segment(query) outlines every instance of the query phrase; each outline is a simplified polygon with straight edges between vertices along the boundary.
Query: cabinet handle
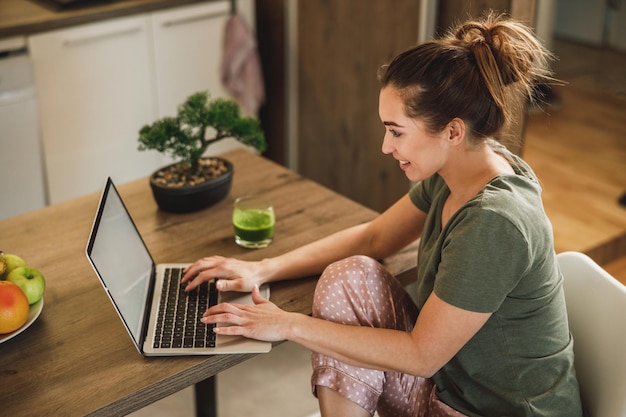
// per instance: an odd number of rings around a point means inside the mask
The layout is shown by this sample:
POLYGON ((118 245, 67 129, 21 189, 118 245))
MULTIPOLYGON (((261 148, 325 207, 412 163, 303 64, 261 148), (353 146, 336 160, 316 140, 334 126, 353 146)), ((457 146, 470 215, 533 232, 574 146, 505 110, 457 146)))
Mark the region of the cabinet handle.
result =
POLYGON ((170 27, 188 23, 220 17, 224 16, 228 16, 230 13, 227 11, 218 11, 216 12, 208 13, 179 19, 163 21, 162 26, 164 27, 170 27))
POLYGON ((82 44, 98 41, 102 39, 113 37, 126 35, 140 32, 142 27, 131 27, 129 28, 123 29, 102 33, 68 39, 63 42, 63 46, 78 46, 82 44))

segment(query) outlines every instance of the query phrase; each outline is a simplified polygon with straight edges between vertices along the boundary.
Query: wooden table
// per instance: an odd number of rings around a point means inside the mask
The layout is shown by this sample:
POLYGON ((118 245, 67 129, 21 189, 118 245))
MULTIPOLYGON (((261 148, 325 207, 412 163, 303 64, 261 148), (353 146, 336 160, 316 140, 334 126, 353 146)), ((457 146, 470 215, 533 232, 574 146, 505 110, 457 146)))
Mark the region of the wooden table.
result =
MULTIPOLYGON (((8 416, 72 416, 87 415, 100 416, 125 415, 193 384, 198 384, 253 355, 240 355, 197 357, 145 358, 137 352, 86 258, 85 247, 99 199, 99 192, 70 201, 51 206, 0 222, 0 250, 22 256, 28 264, 41 270, 45 274, 47 284, 41 316, 21 334, 0 344, 0 414, 8 416)), ((268 160, 245 151, 236 151, 223 155, 236 165, 233 189, 225 200, 205 210, 188 214, 170 214, 157 210, 146 178, 117 186, 156 261, 193 261, 202 256, 216 254, 254 260, 276 255, 343 228, 373 219, 376 213, 268 160), (231 209, 234 198, 250 192, 264 193, 274 201, 277 218, 275 240, 268 248, 257 250, 242 249, 234 243, 231 222, 231 209)), ((286 310, 310 314, 316 276, 305 279, 271 284, 271 300, 286 310)), ((389 268, 407 283, 414 275, 415 257, 413 248, 387 261, 389 268)))

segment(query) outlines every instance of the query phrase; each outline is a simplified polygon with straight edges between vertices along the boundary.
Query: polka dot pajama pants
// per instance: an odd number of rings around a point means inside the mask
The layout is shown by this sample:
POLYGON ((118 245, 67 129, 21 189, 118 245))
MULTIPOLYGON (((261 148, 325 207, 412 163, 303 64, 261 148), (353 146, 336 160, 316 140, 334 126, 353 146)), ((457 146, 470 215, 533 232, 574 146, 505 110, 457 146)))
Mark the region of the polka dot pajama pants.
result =
MULTIPOLYGON (((379 262, 364 256, 355 256, 334 263, 327 267, 317 284, 313 305, 313 316, 331 321, 350 325, 365 326, 411 331, 417 317, 418 309, 397 279, 386 270, 379 262)), ((398 416, 441 417, 462 417, 463 415, 440 401, 436 396, 434 383, 430 379, 394 372, 386 372, 352 366, 314 352, 312 358, 313 371, 312 386, 314 394, 317 386, 323 386, 334 390, 344 397, 364 408, 372 415, 377 411, 380 417, 398 416)))

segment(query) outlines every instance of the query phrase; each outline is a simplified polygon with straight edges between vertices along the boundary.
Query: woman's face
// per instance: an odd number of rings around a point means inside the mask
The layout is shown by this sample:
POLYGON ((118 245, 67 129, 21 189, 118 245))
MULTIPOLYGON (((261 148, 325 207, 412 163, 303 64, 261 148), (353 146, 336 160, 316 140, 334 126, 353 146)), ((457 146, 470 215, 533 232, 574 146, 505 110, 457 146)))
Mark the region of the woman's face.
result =
POLYGON ((404 105, 395 87, 388 86, 381 90, 379 98, 379 115, 386 128, 381 151, 385 154, 390 154, 397 160, 408 179, 414 182, 428 178, 441 169, 448 160, 449 148, 447 140, 447 132, 445 128, 441 133, 433 134, 428 132, 423 121, 407 117, 404 112, 404 105))

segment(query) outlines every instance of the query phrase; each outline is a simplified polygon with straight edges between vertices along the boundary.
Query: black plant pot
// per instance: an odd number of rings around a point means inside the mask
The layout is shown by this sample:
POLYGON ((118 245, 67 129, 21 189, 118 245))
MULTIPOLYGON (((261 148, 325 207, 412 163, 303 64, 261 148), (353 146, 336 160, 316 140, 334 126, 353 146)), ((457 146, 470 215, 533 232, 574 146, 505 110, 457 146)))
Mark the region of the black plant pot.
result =
POLYGON ((168 212, 179 213, 187 213, 203 209, 212 205, 224 199, 230 191, 234 172, 234 168, 231 162, 219 157, 210 157, 214 159, 222 160, 228 168, 227 172, 221 176, 211 180, 192 186, 175 187, 175 188, 162 186, 155 181, 158 171, 152 174, 150 178, 150 185, 156 202, 160 209, 168 212))

